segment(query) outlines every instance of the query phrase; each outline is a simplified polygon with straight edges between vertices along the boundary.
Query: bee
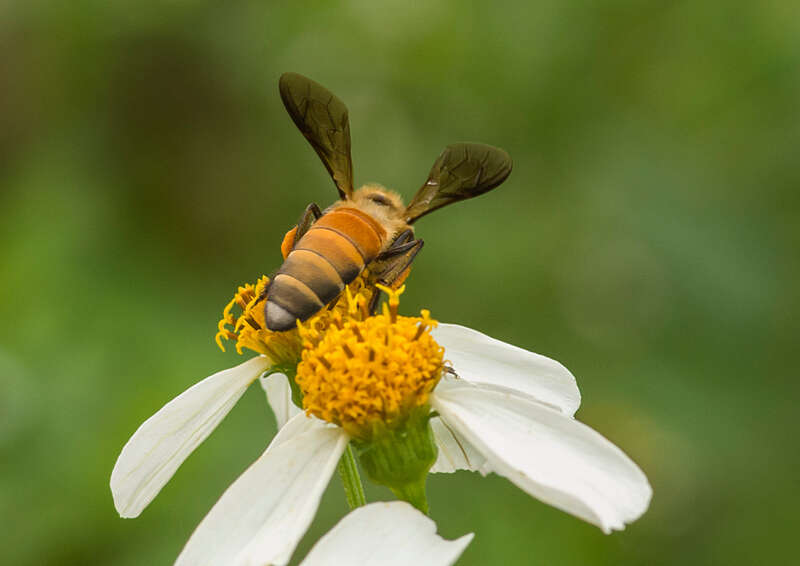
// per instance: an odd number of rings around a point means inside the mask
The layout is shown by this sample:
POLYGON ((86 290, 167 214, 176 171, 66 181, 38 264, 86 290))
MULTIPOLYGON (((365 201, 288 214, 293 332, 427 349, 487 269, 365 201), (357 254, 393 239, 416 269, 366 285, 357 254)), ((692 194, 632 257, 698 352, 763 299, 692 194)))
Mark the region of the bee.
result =
MULTIPOLYGON (((293 73, 284 73, 279 80, 279 92, 288 114, 319 156, 337 188, 340 199, 322 212, 314 202, 308 206, 296 226, 286 234, 282 246, 285 260, 265 292, 265 322, 270 331, 285 331, 315 314, 331 302, 369 266, 369 282, 392 286, 399 285, 408 273, 411 263, 423 245, 423 240, 415 238, 413 225, 419 218, 446 205, 480 195, 500 185, 512 171, 512 161, 504 150, 477 143, 458 143, 446 147, 436 160, 425 182, 406 207, 398 194, 379 185, 368 184, 354 191, 348 111, 344 103, 327 89, 309 78, 293 73)), ((380 293, 375 292, 371 308, 375 309, 380 293)))

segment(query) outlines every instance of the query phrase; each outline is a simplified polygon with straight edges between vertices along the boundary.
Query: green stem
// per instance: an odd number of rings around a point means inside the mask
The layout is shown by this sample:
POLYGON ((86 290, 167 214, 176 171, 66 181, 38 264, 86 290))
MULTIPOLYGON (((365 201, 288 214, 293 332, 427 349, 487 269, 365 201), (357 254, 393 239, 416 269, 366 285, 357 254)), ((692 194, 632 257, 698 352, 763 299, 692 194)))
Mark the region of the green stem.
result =
POLYGON ((365 494, 351 446, 349 443, 338 464, 338 471, 343 484, 347 502, 351 510, 366 504, 365 494))
POLYGON ((400 500, 408 502, 420 511, 427 515, 429 511, 424 480, 420 482, 412 483, 390 488, 392 491, 400 500))

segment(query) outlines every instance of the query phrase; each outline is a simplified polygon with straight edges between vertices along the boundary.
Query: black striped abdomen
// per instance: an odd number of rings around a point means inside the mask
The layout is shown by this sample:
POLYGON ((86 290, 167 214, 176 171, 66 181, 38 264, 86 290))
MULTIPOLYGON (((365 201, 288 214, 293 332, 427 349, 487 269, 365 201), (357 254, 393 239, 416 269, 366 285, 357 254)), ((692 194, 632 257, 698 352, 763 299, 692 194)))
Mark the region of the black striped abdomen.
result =
POLYGON ((341 207, 326 214, 313 225, 292 250, 270 285, 267 299, 265 317, 267 326, 270 330, 283 331, 294 327, 297 319, 306 320, 338 296, 347 284, 353 281, 363 270, 365 266, 376 258, 382 248, 386 233, 378 223, 366 214, 356 209, 341 207))

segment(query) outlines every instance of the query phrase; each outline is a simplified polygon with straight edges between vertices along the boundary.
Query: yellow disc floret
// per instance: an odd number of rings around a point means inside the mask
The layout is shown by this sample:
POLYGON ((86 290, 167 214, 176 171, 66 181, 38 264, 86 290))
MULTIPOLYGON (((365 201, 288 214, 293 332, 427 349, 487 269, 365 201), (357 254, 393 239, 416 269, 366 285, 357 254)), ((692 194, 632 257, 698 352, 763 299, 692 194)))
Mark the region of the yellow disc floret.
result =
MULTIPOLYGON (((267 276, 263 276, 254 284, 246 284, 239 287, 233 298, 224 308, 215 339, 219 347, 224 351, 223 340, 235 340, 237 352, 242 355, 244 348, 268 356, 274 365, 287 364, 296 364, 300 359, 303 343, 296 328, 282 332, 275 332, 267 329, 265 322, 264 306, 270 280, 267 276)), ((367 284, 368 274, 366 270, 359 277, 345 288, 345 292, 334 302, 309 319, 304 325, 308 333, 306 340, 313 340, 312 333, 321 336, 332 323, 339 324, 354 317, 361 319, 367 316, 367 306, 376 290, 367 284)))
POLYGON ((299 331, 304 339, 303 359, 297 368, 296 380, 303 394, 303 406, 307 413, 342 427, 355 438, 369 439, 376 427, 392 427, 403 422, 413 409, 427 405, 429 395, 442 375, 444 349, 435 342, 430 332, 437 324, 424 309, 419 317, 398 316, 397 309, 402 288, 396 291, 381 286, 389 295, 389 303, 383 305, 383 312, 377 316, 358 317, 359 299, 348 294, 349 311, 353 316, 336 320, 322 335, 302 324, 299 331))

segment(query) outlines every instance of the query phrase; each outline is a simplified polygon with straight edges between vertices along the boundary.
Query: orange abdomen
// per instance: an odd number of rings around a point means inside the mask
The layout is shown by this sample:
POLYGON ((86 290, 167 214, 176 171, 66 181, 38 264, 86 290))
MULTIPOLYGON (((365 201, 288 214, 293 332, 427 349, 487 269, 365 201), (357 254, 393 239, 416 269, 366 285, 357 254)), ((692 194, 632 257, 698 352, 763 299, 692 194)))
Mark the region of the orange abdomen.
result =
POLYGON ((290 252, 270 285, 265 310, 266 325, 269 329, 278 331, 287 330, 295 326, 297 320, 306 320, 338 296, 347 284, 353 281, 363 270, 383 249, 387 235, 383 227, 370 216, 354 208, 340 207, 322 216, 301 238, 290 252))

